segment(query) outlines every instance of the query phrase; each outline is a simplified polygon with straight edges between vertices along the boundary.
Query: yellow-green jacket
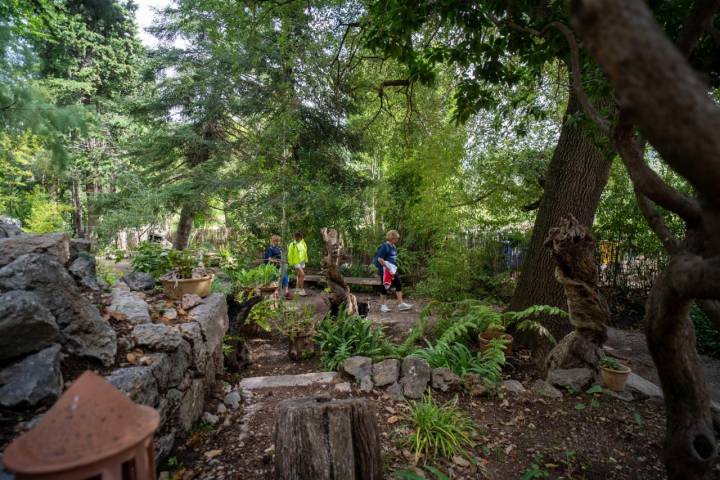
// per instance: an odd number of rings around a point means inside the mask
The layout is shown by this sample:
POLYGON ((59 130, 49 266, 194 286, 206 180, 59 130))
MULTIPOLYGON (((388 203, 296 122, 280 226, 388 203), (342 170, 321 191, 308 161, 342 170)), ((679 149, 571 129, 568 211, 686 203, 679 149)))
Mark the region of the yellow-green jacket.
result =
POLYGON ((303 262, 308 262, 307 250, 307 246, 304 240, 290 242, 288 249, 288 264, 293 267, 303 262))

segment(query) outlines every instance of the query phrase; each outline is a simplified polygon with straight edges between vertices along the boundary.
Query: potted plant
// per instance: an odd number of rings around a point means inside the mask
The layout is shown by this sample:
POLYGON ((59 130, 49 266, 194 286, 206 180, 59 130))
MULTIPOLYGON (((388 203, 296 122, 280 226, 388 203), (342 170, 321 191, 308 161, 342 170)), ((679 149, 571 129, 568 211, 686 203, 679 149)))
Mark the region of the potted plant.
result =
POLYGON ((616 358, 608 356, 603 356, 600 362, 602 382, 609 389, 615 391, 620 391, 624 390, 624 387, 631 370, 628 366, 621 364, 616 358))
POLYGON ((172 299, 181 299, 184 294, 196 294, 202 297, 208 296, 211 290, 213 277, 207 272, 202 264, 198 262, 193 253, 187 250, 170 250, 167 256, 170 269, 167 273, 160 277, 165 293, 172 299))
POLYGON ((263 264, 255 268, 247 270, 243 268, 232 273, 233 283, 238 291, 255 291, 261 293, 273 293, 277 288, 277 280, 279 276, 279 271, 273 264, 263 264))
POLYGON ((289 342, 288 355, 291 360, 299 360, 309 358, 314 354, 315 350, 314 336, 315 336, 317 323, 314 313, 314 309, 312 305, 306 305, 302 306, 295 301, 281 302, 277 328, 288 337, 289 342))

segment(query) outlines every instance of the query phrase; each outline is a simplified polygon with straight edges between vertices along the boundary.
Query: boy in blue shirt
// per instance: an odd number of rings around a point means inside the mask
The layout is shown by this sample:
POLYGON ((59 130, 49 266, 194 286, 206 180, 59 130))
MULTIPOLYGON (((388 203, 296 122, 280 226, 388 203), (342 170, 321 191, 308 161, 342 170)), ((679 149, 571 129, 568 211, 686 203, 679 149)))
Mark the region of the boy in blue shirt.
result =
POLYGON ((265 263, 271 263, 277 266, 280 270, 281 281, 280 283, 281 291, 286 297, 289 296, 289 292, 288 288, 289 284, 289 278, 287 270, 287 264, 283 260, 283 254, 282 249, 280 246, 281 237, 278 235, 271 235, 271 244, 264 253, 263 258, 265 263))
POLYGON ((387 314, 390 310, 387 304, 387 296, 391 287, 395 287, 397 301, 399 311, 404 311, 412 309, 412 305, 408 304, 403 301, 402 285, 399 273, 397 270, 397 244, 400 238, 399 232, 395 230, 387 231, 386 240, 378 249, 374 257, 373 263, 378 269, 381 282, 380 290, 381 300, 381 304, 380 311, 387 314))

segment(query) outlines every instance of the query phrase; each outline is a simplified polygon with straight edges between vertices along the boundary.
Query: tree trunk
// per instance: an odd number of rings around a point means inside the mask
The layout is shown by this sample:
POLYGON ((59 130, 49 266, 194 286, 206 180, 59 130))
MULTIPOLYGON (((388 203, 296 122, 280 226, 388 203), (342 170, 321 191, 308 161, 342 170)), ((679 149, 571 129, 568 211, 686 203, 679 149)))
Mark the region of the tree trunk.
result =
POLYGON ((344 304, 348 314, 358 314, 357 298, 351 293, 349 288, 340 272, 341 247, 338 232, 334 229, 322 228, 321 234, 325 243, 325 251, 324 264, 327 269, 327 273, 326 277, 328 286, 332 292, 330 298, 333 312, 337 312, 340 306, 344 304))
POLYGON ((609 317, 609 308, 598 288, 598 271, 595 259, 595 241, 588 228, 578 222, 571 214, 563 219, 558 227, 551 229, 546 243, 557 263, 556 272, 557 281, 563 286, 568 302, 570 324, 574 327, 574 331, 565 336, 553 349, 548 356, 546 363, 546 369, 588 368, 597 371, 602 346, 607 338, 607 325, 609 317))
POLYGON ((188 247, 190 236, 195 215, 195 211, 190 206, 184 205, 182 208, 176 232, 176 235, 172 247, 178 250, 183 250, 188 247))
POLYGON ((283 401, 278 405, 275 435, 275 477, 279 480, 378 480, 383 478, 381 448, 374 414, 367 399, 332 400, 326 397, 308 397, 283 401))
MULTIPOLYGON (((562 216, 572 214, 582 225, 592 225, 601 194, 607 182, 612 159, 609 149, 597 146, 584 125, 574 125, 567 119, 581 110, 572 88, 559 139, 546 174, 544 193, 540 202, 530 242, 517 287, 507 309, 514 311, 522 310, 532 305, 545 304, 562 308, 567 308, 563 287, 554 278, 555 262, 543 245, 550 228, 560 223, 562 216)), ((548 318, 543 322, 556 338, 561 338, 572 330, 570 323, 566 319, 548 318)), ((531 338, 522 343, 534 343, 531 338)))
POLYGON ((76 238, 84 238, 85 236, 82 224, 82 205, 80 195, 80 188, 78 180, 73 180, 71 189, 72 193, 73 207, 73 227, 76 238))

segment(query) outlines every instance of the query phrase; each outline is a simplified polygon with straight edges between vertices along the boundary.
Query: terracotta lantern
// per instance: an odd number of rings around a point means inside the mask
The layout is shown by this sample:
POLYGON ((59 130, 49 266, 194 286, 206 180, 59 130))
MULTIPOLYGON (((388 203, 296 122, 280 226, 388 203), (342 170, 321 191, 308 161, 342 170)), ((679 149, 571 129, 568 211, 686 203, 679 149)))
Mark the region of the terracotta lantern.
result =
POLYGON ((35 428, 18 438, 7 447, 3 459, 6 468, 15 473, 17 480, 84 480, 89 478, 107 480, 155 480, 155 470, 152 437, 159 424, 159 414, 155 409, 134 403, 102 378, 87 370, 78 378, 45 415, 35 428))

